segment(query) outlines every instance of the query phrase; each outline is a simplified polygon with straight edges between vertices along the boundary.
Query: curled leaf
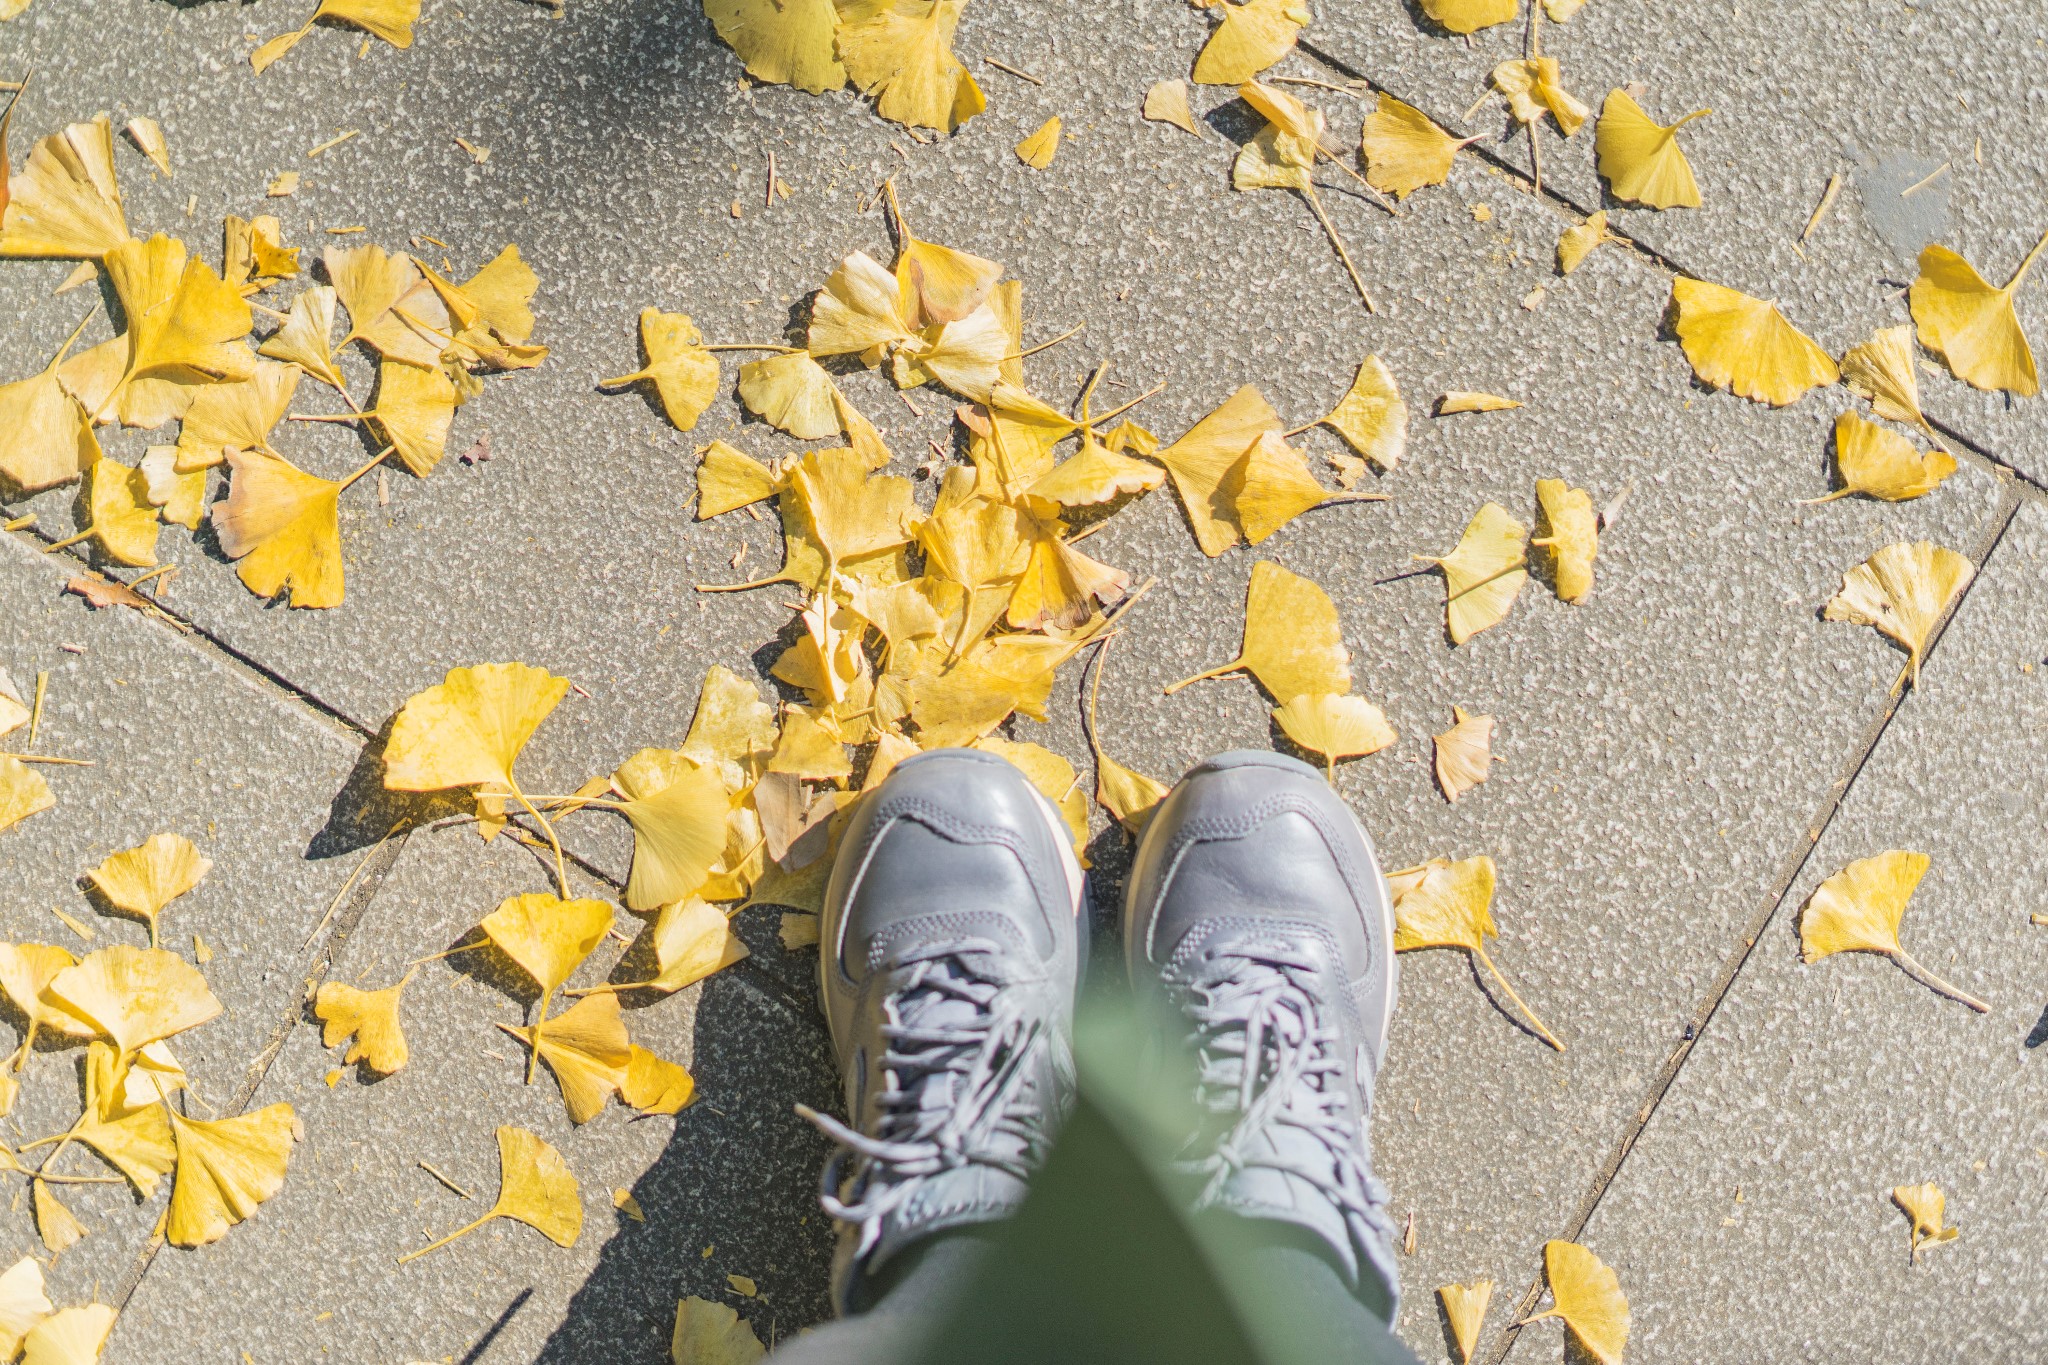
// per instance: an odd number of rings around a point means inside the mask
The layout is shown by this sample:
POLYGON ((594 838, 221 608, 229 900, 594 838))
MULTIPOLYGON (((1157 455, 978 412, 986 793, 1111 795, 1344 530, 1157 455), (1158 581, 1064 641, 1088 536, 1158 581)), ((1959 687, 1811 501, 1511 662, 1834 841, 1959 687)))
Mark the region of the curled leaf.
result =
POLYGON ((1835 454, 1844 487, 1814 502, 1827 501, 1857 493, 1892 502, 1914 499, 1932 491, 1957 470, 1955 458, 1941 450, 1920 452, 1907 438, 1847 411, 1837 415, 1834 430, 1835 454))
POLYGON ((1454 804, 1466 791, 1488 780, 1492 758, 1490 747, 1495 718, 1489 715, 1470 715, 1461 707, 1453 706, 1454 724, 1452 728, 1433 737, 1435 774, 1446 799, 1454 804))
MULTIPOLYGON (((1376 355, 1369 355, 1362 363, 1349 391, 1321 422, 1335 429, 1358 454, 1386 471, 1394 468, 1405 451, 1408 410, 1399 393, 1393 374, 1376 355)), ((1339 478, 1347 488, 1359 471, 1354 471, 1349 479, 1339 478)))
POLYGON ((1535 485, 1546 534, 1530 539, 1530 545, 1544 548, 1551 558, 1554 584, 1559 600, 1579 603, 1590 593, 1593 583, 1593 564, 1597 554, 1599 522, 1587 490, 1571 488, 1561 479, 1538 479, 1535 485))
POLYGON ((1909 1259, 1917 1261, 1919 1252, 1924 1246, 1938 1245, 1954 1240, 1959 1234, 1959 1227, 1945 1224, 1945 1194, 1933 1181, 1914 1186, 1894 1187, 1890 1198, 1909 1219, 1909 1259))

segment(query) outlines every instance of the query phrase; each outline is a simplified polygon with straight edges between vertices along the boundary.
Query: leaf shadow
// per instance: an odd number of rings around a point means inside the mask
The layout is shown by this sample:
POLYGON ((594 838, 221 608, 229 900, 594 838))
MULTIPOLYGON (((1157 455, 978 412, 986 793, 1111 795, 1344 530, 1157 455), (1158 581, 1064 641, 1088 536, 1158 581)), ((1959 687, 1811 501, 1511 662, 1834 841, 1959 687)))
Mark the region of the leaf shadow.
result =
POLYGON ((473 814, 474 804, 460 792, 416 793, 390 791, 384 787, 384 753, 395 719, 395 715, 364 745, 344 783, 331 801, 327 820, 311 839, 303 856, 310 860, 326 860, 374 846, 401 828, 417 828, 435 820, 473 814))
POLYGON ((2044 1006, 2042 1013, 2024 1040, 2024 1046, 2031 1051, 2048 1043, 2048 1006, 2044 1006))
POLYGON ((1551 1045, 1497 993, 1497 989, 1482 970, 1475 954, 1468 952, 1464 954, 1468 971, 1477 987, 1497 1012, 1516 1029, 1532 1040, 1547 1048, 1551 1045))

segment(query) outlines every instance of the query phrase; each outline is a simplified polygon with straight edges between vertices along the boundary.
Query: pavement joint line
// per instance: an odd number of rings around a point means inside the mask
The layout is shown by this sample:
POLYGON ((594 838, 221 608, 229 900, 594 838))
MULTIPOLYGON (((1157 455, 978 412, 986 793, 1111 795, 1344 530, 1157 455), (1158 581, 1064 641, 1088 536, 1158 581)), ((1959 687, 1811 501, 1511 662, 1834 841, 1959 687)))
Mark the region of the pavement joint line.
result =
MULTIPOLYGON (((1803 841, 1788 853, 1759 910, 1744 929, 1707 992, 1612 1151, 1601 1166, 1559 1238, 1575 1243, 1581 1236, 1633 1148, 1676 1081, 1690 1055, 1771 925, 1900 709, 1919 692, 1918 688, 1889 695, 1802 832, 1803 841)), ((2009 488, 1970 557, 1976 571, 1937 622, 1922 659, 1923 670, 1932 662, 1949 627, 1963 607, 2014 520, 2023 501, 2022 489, 2009 488)), ((1538 1271, 1518 1303, 1503 1334, 1484 1365, 1501 1365, 1517 1341, 1521 1321, 1527 1318, 1544 1292, 1544 1275, 1538 1271)))

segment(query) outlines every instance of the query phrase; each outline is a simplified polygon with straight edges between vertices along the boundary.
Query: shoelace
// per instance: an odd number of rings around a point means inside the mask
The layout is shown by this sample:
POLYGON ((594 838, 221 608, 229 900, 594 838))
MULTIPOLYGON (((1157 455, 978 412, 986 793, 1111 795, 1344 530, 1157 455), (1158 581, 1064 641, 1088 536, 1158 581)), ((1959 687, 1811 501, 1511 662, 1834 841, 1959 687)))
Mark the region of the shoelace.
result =
POLYGON ((799 1112, 839 1145, 822 1174, 821 1205, 832 1218, 861 1226, 863 1253, 879 1238, 882 1220, 909 1197, 923 1179, 968 1165, 992 1166, 1024 1179, 1042 1162, 1048 1143, 1048 1102, 1029 1087, 1049 1038, 1040 1023, 1019 1017, 1004 986, 976 968, 974 957, 998 951, 994 943, 972 939, 913 950, 903 961, 912 974, 884 1003, 882 1072, 888 1087, 877 1096, 876 1132, 863 1133, 836 1119, 799 1105, 799 1112))
POLYGON ((1233 1120, 1206 1154, 1176 1163, 1178 1170, 1205 1180, 1196 1208, 1210 1207, 1235 1173, 1255 1167, 1290 1174, 1316 1188, 1340 1213, 1360 1245, 1384 1244, 1393 1234, 1386 1187, 1368 1172, 1355 1121, 1344 1111, 1345 1060, 1335 1055, 1337 1028, 1325 1022, 1312 979, 1316 965, 1307 955, 1270 944, 1223 953, 1203 964, 1185 986, 1184 1011, 1193 1025, 1188 1041, 1199 1060, 1199 1099, 1211 1114, 1233 1120), (1314 1139, 1329 1161, 1307 1164, 1280 1159, 1270 1133, 1276 1127, 1296 1130, 1314 1139))

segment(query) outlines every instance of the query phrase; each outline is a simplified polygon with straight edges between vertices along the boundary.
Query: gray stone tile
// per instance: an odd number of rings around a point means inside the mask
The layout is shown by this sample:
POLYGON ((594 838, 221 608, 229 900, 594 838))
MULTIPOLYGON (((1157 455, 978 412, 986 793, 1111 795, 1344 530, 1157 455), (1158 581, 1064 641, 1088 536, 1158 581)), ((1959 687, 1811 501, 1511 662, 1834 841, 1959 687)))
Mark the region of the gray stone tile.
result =
MULTIPOLYGON (((1616 1269, 1633 1305, 1632 1361, 1876 1359, 1918 1361, 2034 1359, 2048 1346, 2048 1276, 2040 1256, 2039 1211, 2048 1192, 2044 1095, 2042 930, 2028 923, 2048 869, 2040 836, 2048 767, 2048 513, 2025 504, 1912 695, 1907 699, 1592 1220, 1585 1240, 1616 1269), (1883 959, 1858 953, 1801 965, 1795 912, 1819 881, 1851 860, 1897 847, 1927 852, 1933 861, 1906 914, 1902 937, 1920 959, 1994 1007, 1981 1017, 1920 987, 1883 959), (1887 1201, 1891 1187, 1931 1180, 1945 1188, 1960 1238, 1909 1265, 1905 1219, 1887 1201)), ((1549 1359, 1554 1347, 1542 1338, 1516 1345, 1512 1361, 1549 1359)))
MULTIPOLYGON (((352 1068, 329 1086, 342 1051, 323 1049, 315 1021, 292 1030, 254 1103, 293 1102, 307 1129, 285 1189, 248 1225, 198 1253, 161 1253, 119 1322, 109 1360, 334 1359, 664 1362, 677 1297, 691 1293, 734 1303, 767 1340, 821 1318, 830 1229, 814 1203, 824 1145, 791 1104, 833 1105, 837 1084, 811 998, 791 996, 745 964, 659 1003, 629 997, 628 1022, 635 1041, 692 1069, 698 1100, 677 1117, 640 1117, 615 1105, 581 1128, 572 1128, 547 1068, 525 1087, 523 1048, 493 1025, 522 1023, 532 1004, 483 954, 422 965, 401 1006, 412 1059, 400 1073, 368 1083, 352 1068), (402 1267, 396 1258, 481 1215, 497 1189, 496 1127, 521 1125, 557 1146, 580 1182, 585 1223, 574 1248, 560 1249, 531 1228, 502 1220, 402 1267), (637 1224, 613 1209, 613 1190, 632 1192, 648 1220, 637 1224), (738 1298, 725 1279, 736 1272, 758 1282, 759 1299, 738 1298), (418 1166, 425 1160, 475 1196, 465 1201, 418 1166), (221 1313, 223 1298, 265 1305, 260 1313, 221 1313)), ((331 978, 378 989, 401 977, 408 960, 455 945, 502 896, 549 885, 539 860, 502 842, 487 848, 461 827, 416 833, 340 954, 331 978)), ((605 980, 621 946, 604 946, 571 984, 605 980)))
MULTIPOLYGON (((202 1097, 218 1107, 228 1104, 289 1015, 312 953, 305 942, 357 864, 332 817, 332 800, 350 772, 356 747, 346 733, 167 629, 126 610, 94 612, 61 589, 71 565, 8 535, 0 545, 0 662, 25 690, 44 669, 50 674, 38 752, 91 759, 96 767, 42 768, 58 804, 0 833, 0 880, 9 888, 0 929, 7 941, 57 943, 78 954, 114 943, 147 944, 145 925, 98 914, 77 880, 106 856, 167 830, 190 837, 215 864, 203 883, 161 914, 162 946, 193 960, 197 935, 213 954, 203 970, 226 1013, 171 1043, 202 1097), (90 927, 95 937, 83 942, 54 914, 58 908, 90 927)), ((97 1283, 115 1293, 158 1216, 171 1182, 164 1181, 155 1200, 138 1202, 125 1186, 65 1186, 60 1193, 90 1233, 50 1269, 51 1294, 60 1302, 84 1302, 97 1283)), ((66 1128, 78 1112, 81 1048, 38 1045, 9 1124, 8 1146, 66 1128)), ((0 1235, 0 1259, 41 1251, 24 1191, 0 1235)), ((72 1153, 53 1168, 71 1174, 106 1174, 96 1160, 72 1153)), ((0 740, 0 748, 24 751, 27 727, 0 740)))

